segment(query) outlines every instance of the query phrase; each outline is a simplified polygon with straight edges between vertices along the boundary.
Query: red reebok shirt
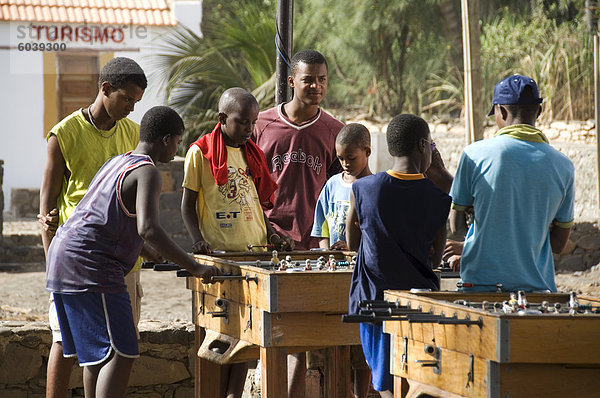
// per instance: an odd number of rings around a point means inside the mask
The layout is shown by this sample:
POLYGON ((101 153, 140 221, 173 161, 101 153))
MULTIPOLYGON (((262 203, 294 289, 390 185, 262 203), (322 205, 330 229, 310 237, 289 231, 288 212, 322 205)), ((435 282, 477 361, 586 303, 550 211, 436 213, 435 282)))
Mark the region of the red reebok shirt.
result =
POLYGON ((281 109, 283 104, 260 113, 254 130, 253 139, 264 153, 272 176, 280 187, 275 193, 273 209, 266 211, 266 215, 274 225, 275 229, 295 240, 297 249, 306 249, 318 246, 318 240, 310 236, 316 203, 320 192, 329 176, 339 173, 342 169, 336 155, 335 142, 338 132, 345 125, 321 109, 314 118, 300 125, 294 123, 284 116, 281 109))

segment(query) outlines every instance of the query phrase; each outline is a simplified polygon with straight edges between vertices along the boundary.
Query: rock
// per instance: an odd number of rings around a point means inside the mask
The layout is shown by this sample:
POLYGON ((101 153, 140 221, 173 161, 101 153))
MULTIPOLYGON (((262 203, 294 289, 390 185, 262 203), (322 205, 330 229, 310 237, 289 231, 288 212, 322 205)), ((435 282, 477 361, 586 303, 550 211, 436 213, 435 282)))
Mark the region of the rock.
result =
POLYGON ((576 243, 578 247, 587 250, 596 250, 600 249, 600 235, 596 234, 592 234, 594 235, 588 235, 581 237, 583 238, 578 239, 576 243))
POLYGON ((149 357, 139 357, 134 363, 129 383, 130 386, 161 384, 172 384, 191 377, 186 367, 180 362, 168 360, 149 357))
POLYGON ((173 398, 194 398, 195 394, 194 388, 188 387, 180 387, 175 390, 175 392, 173 398))
POLYGON ((35 350, 27 348, 15 342, 11 342, 0 351, 0 383, 8 383, 13 384, 24 383, 35 376, 40 370, 42 363, 41 355, 35 350))
POLYGON ((567 244, 566 244, 564 249, 563 250, 560 254, 570 254, 574 251, 577 246, 575 242, 570 239, 568 239, 567 244))
POLYGON ((569 254, 561 256, 558 262, 555 266, 555 270, 568 271, 581 271, 587 269, 584 262, 584 258, 583 254, 569 254))

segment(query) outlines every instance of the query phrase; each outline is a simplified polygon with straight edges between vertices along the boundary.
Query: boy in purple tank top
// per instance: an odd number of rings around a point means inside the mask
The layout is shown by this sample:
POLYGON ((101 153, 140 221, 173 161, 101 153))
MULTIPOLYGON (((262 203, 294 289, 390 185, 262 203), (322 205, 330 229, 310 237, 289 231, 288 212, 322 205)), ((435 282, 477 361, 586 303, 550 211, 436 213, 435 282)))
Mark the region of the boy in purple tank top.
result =
POLYGON ((217 268, 199 264, 173 241, 159 223, 159 197, 162 185, 161 175, 154 163, 172 161, 182 139, 184 128, 183 122, 177 113, 168 107, 158 106, 149 110, 142 119, 140 130, 140 141, 134 151, 115 156, 105 163, 93 179, 86 193, 69 219, 59 227, 48 251, 47 274, 47 288, 54 296, 63 342, 64 357, 77 356, 80 364, 84 369, 84 387, 86 396, 105 397, 124 397, 134 359, 139 356, 137 337, 129 296, 123 279, 134 265, 145 241, 166 258, 178 264, 207 283, 220 272, 217 268))

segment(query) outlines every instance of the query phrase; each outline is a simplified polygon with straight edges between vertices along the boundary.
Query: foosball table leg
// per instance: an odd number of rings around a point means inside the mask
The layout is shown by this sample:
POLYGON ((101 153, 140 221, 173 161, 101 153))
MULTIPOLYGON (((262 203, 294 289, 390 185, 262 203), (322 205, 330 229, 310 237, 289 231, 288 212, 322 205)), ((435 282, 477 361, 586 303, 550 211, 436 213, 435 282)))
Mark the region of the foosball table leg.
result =
POLYGON ((394 376, 394 398, 406 398, 410 388, 409 384, 406 378, 401 377, 397 376, 394 376))
POLYGON ((221 366, 210 361, 198 357, 197 352, 205 337, 205 331, 203 327, 196 326, 195 331, 195 398, 220 398, 224 396, 224 390, 221 375, 221 366))
POLYGON ((335 346, 327 349, 326 364, 325 369, 326 373, 325 378, 325 397, 345 398, 351 396, 350 391, 350 346, 335 346))
POLYGON ((261 378, 261 392, 262 398, 279 398, 288 396, 287 379, 287 349, 282 347, 260 347, 260 354, 261 378))

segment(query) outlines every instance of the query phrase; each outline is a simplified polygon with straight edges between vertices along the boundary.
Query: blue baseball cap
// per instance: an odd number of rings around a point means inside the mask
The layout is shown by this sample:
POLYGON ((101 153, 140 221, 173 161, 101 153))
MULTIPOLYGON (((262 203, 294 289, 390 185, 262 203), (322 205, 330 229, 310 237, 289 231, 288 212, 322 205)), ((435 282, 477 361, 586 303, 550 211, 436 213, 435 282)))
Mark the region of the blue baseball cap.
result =
POLYGON ((494 88, 493 104, 488 116, 494 115, 494 105, 498 104, 503 105, 522 104, 538 104, 542 103, 542 98, 540 98, 537 84, 532 78, 515 74, 504 79, 497 83, 494 88), (532 97, 521 97, 523 91, 526 86, 530 86, 532 91, 532 97))

